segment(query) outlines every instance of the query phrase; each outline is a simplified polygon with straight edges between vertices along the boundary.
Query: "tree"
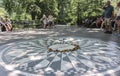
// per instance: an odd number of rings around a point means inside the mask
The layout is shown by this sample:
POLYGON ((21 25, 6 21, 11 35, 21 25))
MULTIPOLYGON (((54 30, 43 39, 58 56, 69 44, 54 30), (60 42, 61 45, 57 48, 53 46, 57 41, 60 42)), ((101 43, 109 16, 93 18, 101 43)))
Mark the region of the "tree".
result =
POLYGON ((58 15, 57 2, 56 0, 36 0, 35 4, 41 8, 41 15, 39 15, 39 18, 42 17, 43 14, 50 15, 50 14, 56 16, 58 15))
POLYGON ((14 0, 3 0, 3 3, 4 7, 10 16, 14 11, 14 8, 15 8, 14 5, 15 7, 15 3, 14 0))
POLYGON ((57 20, 58 18, 58 22, 63 23, 67 23, 65 22, 69 21, 70 17, 69 19, 70 6, 70 4, 71 0, 57 0, 58 4, 58 11, 59 9, 57 20))
POLYGON ((90 17, 102 15, 103 12, 102 7, 104 0, 3 0, 3 6, 4 6, 6 10, 9 14, 10 15, 14 13, 16 13, 17 16, 22 16, 23 13, 28 14, 32 15, 31 16, 32 20, 39 19, 41 18, 43 14, 46 14, 47 16, 51 14, 52 15, 57 18, 57 22, 60 23, 62 23, 67 24, 65 23, 74 24, 77 22, 80 22, 81 23, 86 17, 90 17))
POLYGON ((35 20, 38 14, 39 15, 41 12, 41 8, 35 4, 31 5, 30 6, 28 9, 28 12, 31 14, 32 20, 35 20))

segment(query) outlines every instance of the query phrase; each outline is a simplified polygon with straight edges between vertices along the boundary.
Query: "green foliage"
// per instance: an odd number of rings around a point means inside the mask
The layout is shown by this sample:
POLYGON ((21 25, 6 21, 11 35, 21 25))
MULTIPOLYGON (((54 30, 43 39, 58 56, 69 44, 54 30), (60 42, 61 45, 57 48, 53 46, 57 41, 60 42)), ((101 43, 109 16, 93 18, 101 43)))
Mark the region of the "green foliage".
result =
POLYGON ((39 6, 41 9, 41 15, 38 16, 38 18, 42 17, 43 14, 46 14, 47 16, 51 14, 52 15, 57 16, 58 15, 57 2, 56 0, 36 0, 35 4, 39 6))
POLYGON ((13 12, 15 7, 14 8, 15 4, 14 0, 3 0, 3 4, 5 9, 9 14, 10 16, 13 12))
MULTIPOLYGON (((16 16, 16 19, 22 19, 26 17, 33 20, 38 19, 40 19, 44 13, 45 14, 47 15, 47 16, 51 14, 52 15, 56 18, 56 22, 61 23, 67 24, 65 23, 71 24, 75 24, 77 22, 82 22, 86 17, 90 17, 102 15, 103 11, 102 8, 104 4, 104 0, 3 0, 3 5, 5 9, 8 13, 9 15, 13 17, 13 14, 15 18, 16 16), (31 19, 30 17, 31 15, 31 19)), ((116 1, 118 0, 114 0, 116 1)), ((115 2, 114 3, 115 5, 115 2)))
POLYGON ((8 15, 4 8, 0 7, 0 16, 3 16, 8 15))

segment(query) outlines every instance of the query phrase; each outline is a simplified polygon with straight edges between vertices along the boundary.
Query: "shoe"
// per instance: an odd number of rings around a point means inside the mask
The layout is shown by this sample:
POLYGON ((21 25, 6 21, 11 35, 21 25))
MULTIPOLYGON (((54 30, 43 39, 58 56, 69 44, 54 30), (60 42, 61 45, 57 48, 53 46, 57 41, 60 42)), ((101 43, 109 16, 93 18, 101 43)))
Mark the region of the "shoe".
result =
POLYGON ((103 33, 108 33, 110 31, 106 31, 103 33))
POLYGON ((120 34, 118 34, 118 37, 120 37, 120 34))
POLYGON ((108 34, 112 34, 112 31, 109 31, 108 34))
POLYGON ((112 31, 105 31, 104 33, 108 34, 112 34, 112 31))

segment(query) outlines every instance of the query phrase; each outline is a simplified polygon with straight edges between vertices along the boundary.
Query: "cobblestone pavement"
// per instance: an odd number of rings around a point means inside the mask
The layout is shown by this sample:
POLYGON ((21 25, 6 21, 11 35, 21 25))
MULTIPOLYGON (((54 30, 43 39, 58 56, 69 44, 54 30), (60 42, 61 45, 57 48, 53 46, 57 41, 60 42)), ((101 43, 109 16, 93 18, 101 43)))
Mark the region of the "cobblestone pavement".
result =
POLYGON ((102 30, 94 28, 85 28, 74 26, 69 27, 64 25, 57 25, 56 28, 52 29, 39 29, 19 30, 11 32, 0 32, 0 76, 120 76, 120 37, 117 37, 117 33, 113 31, 113 34, 104 34, 102 30), (80 47, 76 47, 76 46, 76 45, 80 47))

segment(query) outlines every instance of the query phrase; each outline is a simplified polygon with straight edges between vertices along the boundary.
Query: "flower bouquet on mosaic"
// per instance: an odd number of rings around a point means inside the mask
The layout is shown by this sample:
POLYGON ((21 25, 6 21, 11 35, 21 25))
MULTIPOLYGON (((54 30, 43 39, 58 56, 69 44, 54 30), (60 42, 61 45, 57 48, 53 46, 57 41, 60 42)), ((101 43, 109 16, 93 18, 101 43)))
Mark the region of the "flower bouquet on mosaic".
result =
POLYGON ((48 47, 48 51, 53 52, 65 52, 76 51, 81 48, 80 47, 80 46, 76 44, 61 44, 63 43, 59 44, 52 45, 48 47))

